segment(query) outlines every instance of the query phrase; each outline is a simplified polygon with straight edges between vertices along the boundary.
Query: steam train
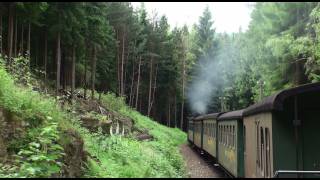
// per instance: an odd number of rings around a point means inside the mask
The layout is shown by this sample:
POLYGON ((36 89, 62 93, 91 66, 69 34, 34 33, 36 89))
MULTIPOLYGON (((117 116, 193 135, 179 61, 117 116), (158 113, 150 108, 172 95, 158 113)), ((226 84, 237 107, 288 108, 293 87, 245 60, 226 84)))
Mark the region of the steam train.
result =
POLYGON ((190 118, 188 122, 188 141, 197 148, 213 157, 218 164, 230 174, 235 177, 263 178, 280 177, 320 177, 320 83, 312 83, 296 87, 283 90, 262 100, 259 102, 244 109, 234 111, 208 114, 190 118))

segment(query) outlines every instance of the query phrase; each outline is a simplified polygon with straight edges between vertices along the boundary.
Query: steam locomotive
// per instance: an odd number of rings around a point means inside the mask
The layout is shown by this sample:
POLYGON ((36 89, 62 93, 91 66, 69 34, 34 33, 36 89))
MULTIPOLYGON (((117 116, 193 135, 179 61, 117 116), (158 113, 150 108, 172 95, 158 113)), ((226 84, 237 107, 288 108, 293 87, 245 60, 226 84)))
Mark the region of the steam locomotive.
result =
POLYGON ((263 178, 280 177, 320 177, 320 83, 312 83, 292 88, 283 90, 262 100, 259 102, 244 109, 228 112, 213 113, 190 118, 188 122, 188 139, 189 143, 204 152, 210 155, 230 174, 235 177, 263 178))

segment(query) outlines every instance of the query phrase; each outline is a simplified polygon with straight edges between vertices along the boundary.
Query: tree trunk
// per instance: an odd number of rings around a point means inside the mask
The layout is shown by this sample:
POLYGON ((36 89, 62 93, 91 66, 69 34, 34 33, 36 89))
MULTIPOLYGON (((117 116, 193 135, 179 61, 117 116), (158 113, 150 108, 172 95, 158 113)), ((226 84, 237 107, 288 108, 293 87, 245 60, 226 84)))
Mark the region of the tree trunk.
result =
POLYGON ((91 76, 92 74, 91 79, 92 77, 91 85, 92 97, 90 98, 94 99, 95 82, 96 64, 96 45, 94 45, 93 52, 92 67, 92 71, 91 76))
POLYGON ((14 33, 15 31, 14 40, 14 55, 16 58, 17 54, 17 40, 18 42, 17 35, 17 24, 18 20, 16 15, 15 22, 15 28, 14 33))
POLYGON ((3 48, 2 43, 3 45, 2 40, 3 39, 2 36, 3 36, 2 33, 2 23, 3 25, 2 20, 2 14, 0 14, 0 54, 3 54, 3 48))
POLYGON ((134 61, 133 59, 132 66, 132 71, 131 84, 130 89, 129 102, 129 106, 132 106, 133 102, 132 104, 133 100, 133 93, 134 79, 134 73, 135 75, 134 70, 135 70, 134 67, 134 61))
POLYGON ((48 41, 47 32, 45 33, 45 37, 44 52, 44 81, 46 85, 47 83, 47 58, 48 54, 47 56, 48 48, 47 50, 48 41))
MULTIPOLYGON (((27 52, 27 56, 30 61, 30 41, 31 29, 31 25, 29 21, 28 26, 28 39, 27 52)), ((60 47, 60 31, 59 33, 59 49, 60 47)))
POLYGON ((169 109, 168 112, 169 110, 168 115, 168 122, 167 126, 170 127, 171 121, 170 117, 171 119, 171 114, 170 103, 170 99, 169 101, 169 107, 168 105, 169 109))
POLYGON ((147 113, 150 118, 151 104, 151 96, 152 86, 152 82, 153 66, 153 56, 151 57, 150 66, 149 81, 149 89, 148 104, 148 113, 147 113))
POLYGON ((24 56, 24 27, 22 23, 21 32, 21 46, 20 44, 21 48, 21 52, 20 50, 21 56, 25 57, 24 56))
MULTIPOLYGON (((127 78, 128 74, 127 69, 129 62, 128 63, 129 59, 129 56, 130 52, 129 47, 130 49, 129 44, 127 44, 127 48, 126 57, 124 60, 124 82, 123 80, 124 95, 128 94, 126 92, 126 86, 127 78)), ((129 92, 128 93, 129 95, 129 92)))
POLYGON ((182 72, 183 70, 182 75, 182 98, 181 113, 181 117, 180 124, 181 130, 183 130, 183 126, 184 114, 184 95, 185 91, 184 93, 185 89, 185 58, 183 58, 183 65, 182 72))
POLYGON ((75 84, 75 66, 76 56, 75 45, 73 45, 72 54, 72 73, 71 77, 72 78, 71 80, 72 82, 71 85, 72 83, 71 88, 71 96, 72 100, 74 96, 75 84))
POLYGON ((88 51, 86 51, 86 54, 84 62, 85 73, 84 76, 84 97, 86 100, 87 92, 87 60, 89 56, 87 55, 91 53, 88 53, 88 51))
POLYGON ((157 75, 158 69, 158 65, 157 63, 156 69, 154 81, 153 91, 152 94, 152 98, 150 106, 150 112, 152 108, 154 103, 155 97, 156 88, 157 84, 157 75))
POLYGON ((176 94, 175 92, 175 96, 174 107, 174 125, 175 129, 177 126, 176 121, 177 123, 176 119, 177 121, 177 109, 176 98, 176 94))
POLYGON ((13 42, 13 20, 14 22, 13 14, 14 8, 13 4, 10 4, 9 7, 8 25, 8 43, 7 47, 8 51, 7 49, 8 57, 8 64, 10 68, 11 65, 12 50, 13 42))
POLYGON ((100 104, 101 102, 102 92, 99 93, 99 97, 98 100, 100 104))
POLYGON ((57 67, 56 80, 56 95, 58 96, 59 91, 60 87, 60 71, 61 69, 60 70, 61 66, 60 68, 61 62, 61 53, 60 40, 61 42, 60 37, 61 39, 60 34, 60 32, 58 32, 57 39, 56 60, 57 67))
POLYGON ((124 86, 123 88, 124 84, 124 75, 123 77, 124 73, 124 53, 125 49, 124 51, 125 43, 125 37, 123 32, 122 41, 122 50, 121 65, 121 70, 120 79, 121 77, 120 86, 121 90, 120 91, 120 96, 123 96, 124 94, 124 86))
MULTIPOLYGON (((120 43, 117 47, 117 73, 118 89, 118 95, 121 95, 121 85, 120 70, 120 45, 121 45, 120 43)), ((119 38, 119 30, 117 30, 116 37, 117 42, 119 38)))
POLYGON ((35 66, 37 70, 38 64, 38 57, 39 43, 37 38, 35 45, 36 45, 35 52, 35 66))
POLYGON ((140 75, 141 61, 141 55, 139 58, 138 73, 137 86, 136 95, 136 99, 135 108, 138 109, 138 103, 139 97, 139 93, 140 79, 140 75))

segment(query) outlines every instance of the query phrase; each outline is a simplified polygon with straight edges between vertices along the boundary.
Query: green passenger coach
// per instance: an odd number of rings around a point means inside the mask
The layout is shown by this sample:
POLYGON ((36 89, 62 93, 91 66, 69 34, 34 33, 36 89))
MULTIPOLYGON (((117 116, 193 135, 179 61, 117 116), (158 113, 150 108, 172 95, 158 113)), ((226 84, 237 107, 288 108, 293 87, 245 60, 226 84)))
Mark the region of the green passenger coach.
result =
POLYGON ((202 123, 202 119, 199 119, 198 117, 194 119, 193 122, 194 129, 193 134, 193 142, 195 146, 201 149, 202 149, 202 136, 203 132, 202 123))
POLYGON ((194 128, 194 124, 193 119, 190 118, 188 121, 188 141, 191 143, 193 143, 194 139, 193 141, 194 132, 193 134, 194 128))
POLYGON ((216 149, 217 129, 217 117, 222 113, 211 113, 213 114, 209 114, 198 117, 198 119, 201 119, 203 126, 203 132, 202 139, 203 145, 202 149, 209 154, 215 158, 217 157, 216 153, 216 149))
MULTIPOLYGON (((266 98, 260 102, 249 107, 244 112, 244 143, 245 149, 244 154, 245 166, 245 177, 273 177, 276 171, 320 171, 320 143, 319 139, 320 135, 320 83, 313 83, 289 89, 283 90, 273 95, 266 98)), ((298 177, 298 174, 280 174, 280 177, 298 177)), ((299 177, 318 177, 314 174, 300 174, 299 177)))
POLYGON ((243 110, 239 110, 237 111, 233 111, 225 113, 218 117, 218 160, 221 166, 225 169, 231 174, 235 177, 243 177, 244 173, 243 152, 243 121, 242 116, 243 110))

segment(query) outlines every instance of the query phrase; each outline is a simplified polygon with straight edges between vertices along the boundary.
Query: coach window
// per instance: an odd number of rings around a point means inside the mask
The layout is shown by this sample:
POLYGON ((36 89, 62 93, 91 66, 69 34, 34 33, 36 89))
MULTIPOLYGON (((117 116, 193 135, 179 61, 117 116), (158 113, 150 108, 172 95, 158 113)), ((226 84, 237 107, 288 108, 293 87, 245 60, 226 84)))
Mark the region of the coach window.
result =
POLYGON ((223 131, 221 124, 220 126, 220 130, 219 131, 220 135, 219 139, 220 137, 220 143, 222 143, 222 136, 223 134, 222 129, 223 131))
POLYGON ((229 129, 228 131, 229 127, 230 126, 226 125, 226 143, 225 141, 227 148, 228 146, 229 136, 228 138, 229 135, 229 131, 228 133, 229 129))
POLYGON ((207 130, 206 135, 208 135, 209 123, 206 123, 206 132, 207 130))
POLYGON ((218 134, 219 132, 218 136, 218 140, 220 144, 221 141, 221 128, 219 124, 218 129, 218 134))
POLYGON ((215 140, 216 136, 215 138, 216 132, 216 127, 214 122, 213 124, 213 137, 215 140))
POLYGON ((212 123, 212 127, 211 134, 212 138, 214 138, 214 123, 212 123))
POLYGON ((222 129, 222 143, 224 146, 225 142, 225 126, 223 124, 222 129))
POLYGON ((211 126, 212 124, 212 128, 210 132, 211 134, 212 139, 213 138, 214 130, 214 124, 212 122, 211 126))
POLYGON ((224 142, 224 126, 222 124, 221 129, 221 144, 225 143, 224 142))
POLYGON ((264 177, 264 151, 265 153, 264 148, 264 132, 262 127, 260 127, 260 131, 261 143, 260 155, 261 169, 262 176, 264 177))
POLYGON ((220 126, 218 126, 218 134, 219 132, 218 137, 218 141, 220 144, 220 136, 221 138, 220 132, 221 134, 220 126))
POLYGON ((226 125, 226 139, 225 143, 227 147, 228 145, 228 137, 229 133, 228 132, 229 127, 230 126, 226 125))
POLYGON ((220 124, 220 128, 219 132, 220 136, 219 134, 220 143, 222 143, 222 126, 220 124))
POLYGON ((234 145, 234 129, 232 124, 231 129, 231 146, 233 149, 234 145))
POLYGON ((230 125, 228 125, 228 140, 227 144, 229 148, 230 144, 231 140, 230 142, 231 139, 230 138, 230 128, 231 130, 230 125))
POLYGON ((259 125, 257 121, 256 124, 256 159, 258 169, 260 166, 260 160, 259 156, 260 152, 259 154, 260 147, 258 146, 260 146, 259 141, 259 125))
POLYGON ((237 139, 236 138, 237 136, 236 135, 235 126, 233 126, 233 131, 234 139, 234 143, 233 141, 234 149, 236 147, 237 139))
POLYGON ((233 149, 234 147, 234 143, 235 139, 234 134, 234 125, 232 125, 231 128, 231 134, 232 138, 231 145, 233 149))
POLYGON ((231 131, 231 127, 229 124, 228 129, 228 147, 230 147, 231 143, 231 133, 230 129, 231 131))
POLYGON ((224 143, 226 147, 227 145, 227 125, 225 125, 225 132, 224 130, 225 134, 225 138, 224 143))
POLYGON ((207 135, 208 128, 208 124, 206 123, 205 122, 205 127, 204 132, 205 130, 205 135, 207 135))
POLYGON ((229 125, 229 141, 228 139, 229 142, 228 143, 230 148, 232 144, 231 145, 232 139, 232 133, 231 128, 232 130, 231 125, 229 125))
POLYGON ((243 129, 243 144, 244 150, 244 154, 246 154, 246 127, 244 124, 243 129))
POLYGON ((215 137, 216 134, 216 125, 217 124, 213 123, 213 137, 215 140, 216 136, 215 137))
POLYGON ((266 177, 271 177, 271 169, 270 154, 270 138, 269 129, 267 128, 265 128, 265 140, 266 138, 265 142, 266 146, 265 144, 266 148, 266 177))
POLYGON ((230 125, 228 125, 228 142, 227 143, 229 148, 231 144, 229 143, 231 142, 230 131, 231 127, 230 129, 230 125))
POLYGON ((224 131, 223 133, 224 129, 224 126, 222 124, 221 129, 221 144, 223 144, 224 138, 224 131))

